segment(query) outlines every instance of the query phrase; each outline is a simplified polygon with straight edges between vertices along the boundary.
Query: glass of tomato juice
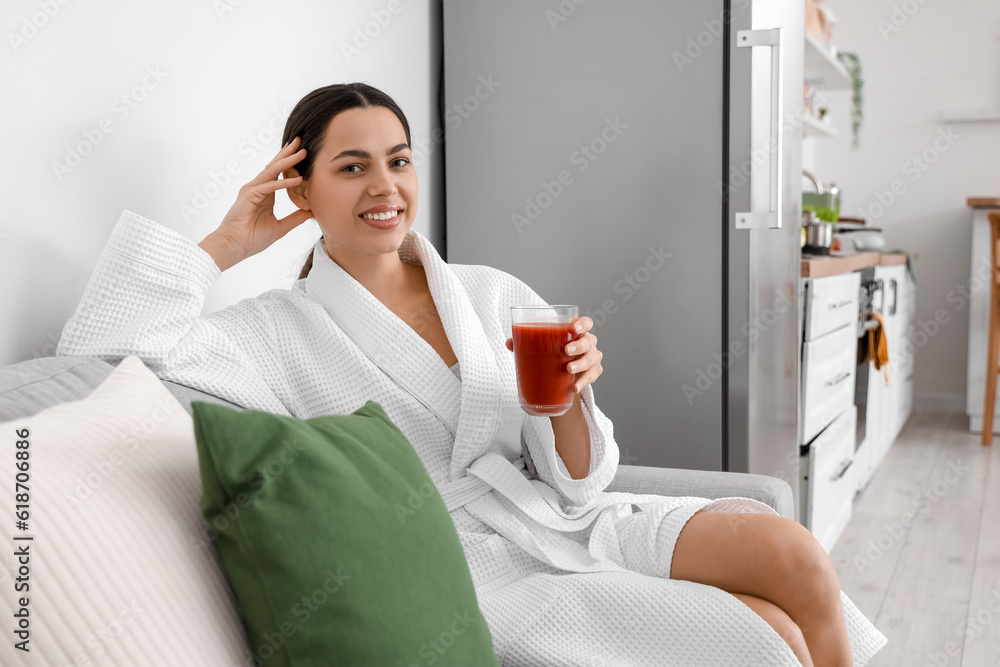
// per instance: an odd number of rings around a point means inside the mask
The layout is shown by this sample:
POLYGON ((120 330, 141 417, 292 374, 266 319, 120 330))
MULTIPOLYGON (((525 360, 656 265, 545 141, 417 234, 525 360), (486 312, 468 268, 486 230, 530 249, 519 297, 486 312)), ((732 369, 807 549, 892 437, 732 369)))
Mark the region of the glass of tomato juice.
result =
POLYGON ((542 306, 511 306, 512 334, 519 399, 522 409, 530 415, 551 417, 564 414, 573 404, 576 375, 567 371, 567 366, 573 357, 565 353, 566 345, 577 337, 573 326, 578 316, 578 307, 574 305, 546 305, 542 306))

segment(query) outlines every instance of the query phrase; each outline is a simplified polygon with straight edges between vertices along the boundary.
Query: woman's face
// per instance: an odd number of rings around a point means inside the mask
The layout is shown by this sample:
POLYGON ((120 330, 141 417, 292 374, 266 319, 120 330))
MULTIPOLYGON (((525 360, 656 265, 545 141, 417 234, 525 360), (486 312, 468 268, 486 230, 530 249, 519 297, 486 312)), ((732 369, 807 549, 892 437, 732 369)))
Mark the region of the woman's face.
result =
POLYGON ((328 125, 321 151, 315 156, 310 178, 288 194, 300 208, 310 210, 322 230, 328 254, 335 260, 344 253, 370 255, 396 252, 411 227, 417 208, 417 178, 403 126, 393 112, 383 107, 349 109, 335 116, 328 125))

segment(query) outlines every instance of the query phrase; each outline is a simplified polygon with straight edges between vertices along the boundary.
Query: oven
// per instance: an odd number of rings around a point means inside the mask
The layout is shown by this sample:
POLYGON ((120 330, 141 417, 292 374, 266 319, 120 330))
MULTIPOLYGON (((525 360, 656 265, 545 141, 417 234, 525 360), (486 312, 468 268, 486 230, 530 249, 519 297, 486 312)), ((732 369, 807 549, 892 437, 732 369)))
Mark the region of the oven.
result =
POLYGON ((870 267, 861 271, 859 307, 857 327, 858 340, 857 351, 857 364, 855 376, 855 404, 857 409, 855 451, 862 447, 866 434, 869 376, 872 365, 869 360, 867 341, 868 331, 876 325, 874 321, 869 322, 868 314, 873 312, 881 314, 884 301, 884 281, 875 277, 875 267, 870 267))

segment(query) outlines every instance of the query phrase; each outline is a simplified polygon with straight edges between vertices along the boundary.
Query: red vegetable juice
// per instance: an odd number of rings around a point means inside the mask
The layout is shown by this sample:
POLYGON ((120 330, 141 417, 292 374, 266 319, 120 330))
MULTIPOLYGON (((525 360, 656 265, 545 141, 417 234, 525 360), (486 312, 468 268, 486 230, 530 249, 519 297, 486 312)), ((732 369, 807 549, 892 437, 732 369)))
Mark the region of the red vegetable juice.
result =
POLYGON ((573 323, 522 323, 512 325, 512 334, 519 393, 522 406, 529 414, 543 416, 562 415, 572 406, 574 398, 573 386, 577 375, 567 372, 566 367, 573 357, 565 353, 565 346, 576 337, 573 323))

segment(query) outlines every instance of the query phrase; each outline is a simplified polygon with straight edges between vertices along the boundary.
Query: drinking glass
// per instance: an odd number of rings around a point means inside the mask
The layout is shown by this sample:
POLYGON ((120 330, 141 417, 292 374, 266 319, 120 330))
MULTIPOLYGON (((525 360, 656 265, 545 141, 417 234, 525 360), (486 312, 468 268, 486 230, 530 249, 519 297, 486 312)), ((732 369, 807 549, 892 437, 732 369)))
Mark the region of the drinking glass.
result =
POLYGON ((521 407, 530 415, 551 417, 564 414, 573 404, 576 375, 567 371, 566 367, 573 357, 565 353, 565 346, 577 337, 573 325, 578 316, 578 307, 574 305, 546 305, 542 306, 511 306, 511 324, 519 400, 521 407))

